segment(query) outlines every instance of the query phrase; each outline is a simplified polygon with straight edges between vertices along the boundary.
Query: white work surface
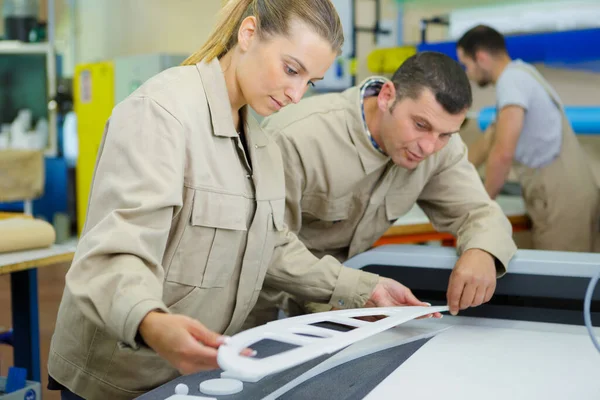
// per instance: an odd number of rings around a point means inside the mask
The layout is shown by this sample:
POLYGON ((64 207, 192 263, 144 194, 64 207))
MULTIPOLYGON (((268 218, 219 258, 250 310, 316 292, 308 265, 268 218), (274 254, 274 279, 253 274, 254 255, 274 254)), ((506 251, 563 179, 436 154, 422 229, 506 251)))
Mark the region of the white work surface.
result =
POLYGON ((34 261, 73 252, 75 251, 75 245, 70 244, 68 245, 54 245, 50 247, 41 249, 30 250, 6 253, 0 253, 0 267, 8 265, 18 264, 23 262, 34 261))
POLYGON ((76 242, 50 246, 46 248, 5 253, 0 253, 0 274, 7 274, 24 270, 52 265, 63 262, 71 262, 76 248, 76 242))
MULTIPOLYGON (((496 199, 496 201, 502 209, 507 217, 522 215, 526 214, 525 203, 523 198, 519 196, 499 195, 496 199)), ((421 208, 416 203, 409 212, 398 219, 393 225, 413 225, 426 224, 430 222, 427 216, 421 208)))
MULTIPOLYGON (((584 327, 553 324, 445 316, 441 321, 428 320, 427 323, 454 325, 449 329, 436 335, 376 387, 365 399, 370 400, 390 399, 499 400, 564 400, 568 399, 587 400, 600 400, 600 355, 593 345, 584 327)), ((595 330, 600 336, 600 329, 595 330)))

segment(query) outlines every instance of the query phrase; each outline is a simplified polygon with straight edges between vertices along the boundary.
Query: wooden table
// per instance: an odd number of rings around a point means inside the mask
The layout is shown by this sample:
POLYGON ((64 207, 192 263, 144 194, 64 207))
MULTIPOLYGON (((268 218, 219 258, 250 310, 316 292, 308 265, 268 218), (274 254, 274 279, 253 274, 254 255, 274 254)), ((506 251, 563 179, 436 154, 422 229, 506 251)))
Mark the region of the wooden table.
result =
POLYGON ((1 212, 0 210, 0 219, 17 218, 29 218, 29 219, 33 218, 31 215, 22 213, 10 212, 1 212))
POLYGON ((64 245, 54 245, 48 248, 0 254, 0 275, 10 274, 11 284, 12 316, 13 329, 12 340, 14 352, 14 365, 27 369, 28 373, 27 379, 41 382, 40 362, 40 347, 38 301, 37 268, 49 266, 64 262, 70 262, 74 256, 75 244, 66 244, 64 245))
MULTIPOLYGON (((398 219, 395 223, 373 246, 379 246, 389 244, 408 244, 421 243, 431 241, 441 241, 443 245, 454 246, 456 241, 455 237, 448 233, 436 231, 423 211, 417 204, 405 215, 398 219)), ((529 230, 531 226, 531 222, 525 211, 525 206, 523 198, 519 196, 515 196, 499 195, 496 200, 505 213, 512 225, 514 232, 529 230)))

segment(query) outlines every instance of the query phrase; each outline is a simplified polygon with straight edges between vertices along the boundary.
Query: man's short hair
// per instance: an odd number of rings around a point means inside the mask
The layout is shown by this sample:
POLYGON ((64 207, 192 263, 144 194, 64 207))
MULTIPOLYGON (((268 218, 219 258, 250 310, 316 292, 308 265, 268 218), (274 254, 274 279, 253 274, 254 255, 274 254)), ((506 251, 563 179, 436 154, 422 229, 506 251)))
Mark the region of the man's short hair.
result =
POLYGON ((496 30, 486 25, 478 25, 467 31, 457 42, 457 47, 462 49, 463 53, 470 58, 475 59, 475 54, 479 51, 485 51, 493 55, 496 55, 507 52, 505 40, 504 36, 496 30))
POLYGON ((417 53, 404 61, 391 78, 396 90, 397 101, 407 97, 413 99, 417 99, 425 88, 431 90, 437 101, 448 113, 455 115, 471 107, 472 103, 472 96, 471 85, 465 72, 458 62, 446 55, 438 52, 427 51, 417 53))

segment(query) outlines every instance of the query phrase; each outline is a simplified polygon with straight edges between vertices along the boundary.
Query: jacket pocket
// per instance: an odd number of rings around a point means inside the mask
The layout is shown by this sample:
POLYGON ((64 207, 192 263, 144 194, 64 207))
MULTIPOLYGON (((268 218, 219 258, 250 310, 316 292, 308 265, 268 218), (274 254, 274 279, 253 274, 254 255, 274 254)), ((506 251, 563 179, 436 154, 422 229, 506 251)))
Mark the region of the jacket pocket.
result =
POLYGON ((244 197, 202 190, 195 190, 190 218, 185 228, 173 262, 168 272, 166 280, 172 282, 205 288, 219 288, 227 285, 236 266, 240 261, 243 251, 243 242, 247 229, 247 203, 244 197))
POLYGON ((271 200, 269 201, 271 209, 271 214, 268 220, 269 230, 283 231, 284 227, 285 201, 285 199, 280 199, 278 200, 271 200))
POLYGON ((350 210, 352 203, 352 193, 343 197, 335 199, 329 199, 324 196, 315 196, 307 195, 302 200, 302 211, 303 227, 314 229, 325 229, 333 227, 336 224, 345 221, 349 218, 350 210))

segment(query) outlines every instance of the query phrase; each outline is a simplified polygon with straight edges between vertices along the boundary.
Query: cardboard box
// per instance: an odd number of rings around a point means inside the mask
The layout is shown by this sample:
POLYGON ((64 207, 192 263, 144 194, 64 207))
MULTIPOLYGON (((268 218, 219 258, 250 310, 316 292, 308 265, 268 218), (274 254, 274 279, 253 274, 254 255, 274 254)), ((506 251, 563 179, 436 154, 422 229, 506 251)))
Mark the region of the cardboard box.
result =
POLYGON ((26 381, 26 385, 23 389, 7 394, 4 393, 7 377, 0 377, 0 400, 41 400, 41 386, 39 382, 30 381, 26 381))

